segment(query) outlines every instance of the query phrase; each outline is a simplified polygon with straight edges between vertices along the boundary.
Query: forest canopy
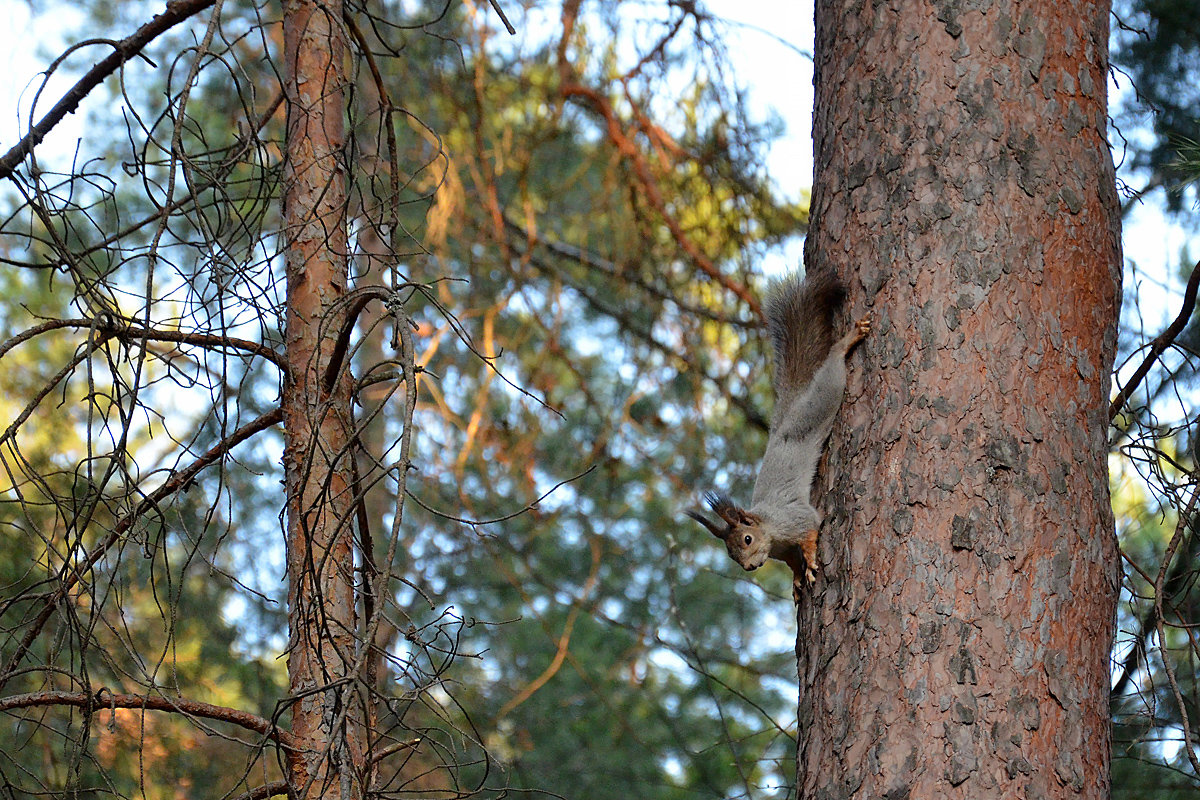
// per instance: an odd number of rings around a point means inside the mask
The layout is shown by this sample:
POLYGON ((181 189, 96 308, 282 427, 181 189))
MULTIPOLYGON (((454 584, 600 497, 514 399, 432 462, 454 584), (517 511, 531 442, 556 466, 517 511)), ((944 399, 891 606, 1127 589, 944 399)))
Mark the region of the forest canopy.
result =
MULTIPOLYGON (((796 731, 791 576, 778 564, 746 577, 684 512, 710 482, 748 497, 771 415, 767 345, 760 323, 765 261, 797 253, 808 224, 808 186, 780 185, 767 165, 782 123, 753 113, 726 21, 696 3, 354 3, 327 21, 342 49, 331 94, 344 103, 329 163, 346 188, 329 212, 318 195, 307 222, 340 246, 348 271, 315 331, 325 338, 302 360, 288 360, 297 197, 284 198, 298 164, 292 116, 291 3, 95 2, 37 7, 68 22, 21 101, 21 143, 1 143, 0 450, 0 774, 14 797, 46 792, 158 797, 202 791, 225 797, 284 795, 292 712, 305 695, 289 683, 289 662, 305 644, 289 620, 289 588, 305 584, 290 567, 289 497, 334 502, 329 564, 310 558, 313 617, 340 603, 349 623, 313 619, 339 658, 356 667, 331 716, 371 757, 361 771, 388 796, 747 797, 786 798, 793 784, 796 731), (333 445, 294 450, 280 400, 309 373, 313 405, 295 413, 314 427, 334 421, 333 445), (52 132, 59 98, 85 122, 77 143, 52 132), (351 599, 317 588, 341 576, 351 599), (326 461, 337 478, 312 478, 326 461)), ((1196 541, 1189 528, 1195 494, 1191 356, 1198 335, 1191 324, 1162 343, 1166 353, 1115 418, 1111 467, 1126 578, 1113 658, 1114 794, 1168 798, 1196 788, 1196 541)), ((1177 168, 1196 127, 1193 2, 1139 2, 1116 8, 1113 61, 1131 88, 1116 109, 1127 197, 1194 226, 1194 190, 1177 168)), ((1130 290, 1120 348, 1125 384, 1158 328, 1130 290)))

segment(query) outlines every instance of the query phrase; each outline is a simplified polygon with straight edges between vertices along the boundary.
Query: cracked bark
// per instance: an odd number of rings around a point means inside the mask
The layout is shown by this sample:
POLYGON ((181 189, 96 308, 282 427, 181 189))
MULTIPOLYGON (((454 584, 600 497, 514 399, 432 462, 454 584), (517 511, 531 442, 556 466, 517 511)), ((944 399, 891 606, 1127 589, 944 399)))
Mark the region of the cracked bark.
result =
POLYGON ((816 175, 806 259, 809 270, 835 270, 851 287, 850 319, 872 313, 876 327, 855 356, 848 392, 821 479, 826 517, 819 548, 824 571, 798 611, 799 724, 798 797, 1100 798, 1109 796, 1108 662, 1119 573, 1106 470, 1107 397, 1120 293, 1119 218, 1112 163, 1105 137, 1108 3, 1076 0, 1055 4, 993 0, 944 0, 927 4, 818 1, 816 31, 816 175))

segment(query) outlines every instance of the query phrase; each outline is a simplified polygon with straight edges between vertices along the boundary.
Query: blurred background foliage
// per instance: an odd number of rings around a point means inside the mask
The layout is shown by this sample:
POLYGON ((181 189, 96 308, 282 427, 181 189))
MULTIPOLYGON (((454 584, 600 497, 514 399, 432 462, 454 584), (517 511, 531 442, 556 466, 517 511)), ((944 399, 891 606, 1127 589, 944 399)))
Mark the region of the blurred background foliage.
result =
MULTIPOLYGON (((416 744, 392 787, 396 795, 447 796, 512 788, 576 797, 784 796, 789 781, 794 710, 787 569, 767 570, 763 587, 743 580, 681 511, 708 480, 748 492, 769 409, 756 300, 764 279, 754 262, 804 230, 801 187, 774 187, 762 165, 777 124, 749 119, 721 51, 721 22, 688 5, 611 3, 550 9, 506 4, 522 35, 509 39, 490 10, 466 4, 385 3, 353 8, 350 35, 358 41, 350 114, 357 281, 381 283, 392 270, 432 288, 408 300, 423 377, 401 548, 395 616, 378 642, 421 676, 381 722, 416 744), (401 202, 390 217, 386 105, 393 104, 401 202)), ((222 332, 278 346, 280 135, 277 7, 226 6, 202 70, 189 77, 206 16, 163 37, 88 109, 86 179, 42 171, 40 203, 12 197, 2 246, 11 262, 45 265, 71 249, 71 270, 5 271, 45 295, 46 317, 83 317, 110 308, 138 320, 148 305, 177 329, 222 332), (151 225, 172 180, 185 180, 194 209, 151 225), (158 293, 151 305, 137 294, 149 270, 138 253, 159 246, 158 293), (188 173, 173 176, 167 155, 187 151, 188 173), (185 113, 177 99, 192 79, 185 113)), ((154 692, 246 708, 271 719, 286 688, 278 440, 268 433, 137 529, 121 552, 102 562, 69 611, 88 620, 40 637, 49 650, 29 660, 62 668, 30 670, 12 679, 7 692, 87 687, 90 692, 154 692)), ((57 460, 74 493, 95 494, 102 531, 126 512, 124 486, 182 464, 273 403, 279 379, 268 363, 173 351, 146 359, 138 406, 150 410, 122 468, 145 471, 101 486, 83 439, 104 426, 63 417, 62 408, 89 408, 85 369, 60 384, 68 403, 42 403, 4 455, 22 466, 6 494, 4 652, 11 653, 67 548, 93 544, 59 515, 67 488, 24 489, 57 460)), ((279 777, 274 760, 217 725, 128 710, 96 714, 38 709, 6 720, 0 770, 13 787, 154 796, 236 792, 279 777)), ((17 410, 88 337, 76 329, 32 341, 61 351, 44 359, 33 346, 12 349, 2 381, 17 410)), ((126 35, 156 10, 153 3, 88 3, 77 38, 126 35)), ((361 396, 370 459, 386 460, 400 428, 395 401, 366 387, 361 396)), ((390 349, 377 318, 365 320, 354 357, 366 375, 390 349)), ((368 498, 376 530, 387 530, 395 500, 381 482, 368 498)), ((26 299, 3 312, 8 336, 37 323, 26 299)), ((130 370, 97 348, 97 369, 130 370)))
MULTIPOLYGON (((422 377, 393 604, 376 642, 407 666, 381 723, 410 746, 389 790, 401 797, 499 796, 505 788, 561 797, 786 797, 793 770, 795 695, 790 577, 780 564, 748 580, 682 511, 709 485, 748 495, 771 403, 757 302, 766 279, 759 264, 797 250, 807 219, 805 187, 775 185, 764 166, 781 124, 749 115, 722 21, 692 3, 501 3, 519 33, 508 37, 490 7, 465 3, 352 3, 347 35, 357 42, 349 117, 356 282, 379 283, 396 274, 430 288, 409 298, 422 377), (396 108, 393 144, 381 108, 396 108), (402 175, 383 168, 393 147, 402 175)), ((104 309, 279 346, 280 8, 226 2, 217 32, 201 56, 207 14, 158 40, 87 108, 86 136, 3 188, 0 333, 6 341, 47 318, 90 319, 104 309), (157 223, 171 181, 185 180, 190 207, 157 223), (160 271, 152 303, 138 294, 152 268, 160 271), (186 174, 169 167, 170 152, 190 154, 186 174)), ((56 690, 177 694, 276 718, 287 686, 279 437, 269 430, 136 523, 55 615, 4 693, 56 690)), ((138 358, 84 326, 44 334, 2 352, 0 407, 10 422, 49 384, 54 389, 0 439, 0 656, 6 664, 57 575, 132 511, 131 501, 277 401, 280 378, 269 362, 151 343, 138 358), (55 373, 82 353, 79 366, 58 382, 55 373), (112 429, 136 430, 132 442, 111 439, 112 429)), ((1114 658, 1114 795, 1179 798, 1200 786, 1185 741, 1197 738, 1197 549, 1186 507, 1194 464, 1193 327, 1116 425, 1113 494, 1128 577, 1114 658), (1170 592, 1161 640, 1151 602, 1160 569, 1170 592), (1163 560, 1177 528, 1187 539, 1163 560)), ((276 757, 228 726, 153 713, 35 708, 0 717, 0 775, 10 795, 231 796, 280 777, 276 757)), ((1178 143, 1198 136, 1196 1, 1117 2, 1113 62, 1126 77, 1113 109, 1129 206, 1158 202, 1182 225, 1195 226, 1195 201, 1178 143)), ((63 41, 126 36, 162 4, 97 0, 73 4, 81 23, 63 41)), ((394 398, 365 385, 359 408, 368 460, 386 462, 401 428, 394 398)), ((1135 363, 1154 328, 1130 279, 1120 357, 1135 363)), ((380 316, 364 319, 354 356, 364 378, 392 352, 380 316)), ((367 496, 373 528, 387 531, 396 504, 382 481, 367 496)), ((63 69, 86 70, 93 55, 83 49, 63 69)))

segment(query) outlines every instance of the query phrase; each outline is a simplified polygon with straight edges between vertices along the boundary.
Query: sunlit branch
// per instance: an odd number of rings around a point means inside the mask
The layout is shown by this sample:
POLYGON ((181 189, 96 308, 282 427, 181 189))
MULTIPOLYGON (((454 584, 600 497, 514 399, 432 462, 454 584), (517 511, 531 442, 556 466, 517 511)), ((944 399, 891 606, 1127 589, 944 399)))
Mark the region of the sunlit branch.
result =
POLYGON ((620 154, 629 160, 646 199, 662 219, 676 242, 699 268, 714 281, 743 301, 755 315, 761 317, 761 307, 759 301, 747 287, 737 284, 721 271, 699 248, 690 238, 668 209, 660 187, 643 155, 622 129, 611 103, 598 92, 578 84, 569 84, 560 89, 565 98, 581 97, 605 120, 608 136, 620 154))
POLYGON ((179 713, 189 716, 230 723, 260 734, 286 748, 295 749, 295 744, 290 733, 279 728, 271 721, 245 711, 183 698, 152 695, 115 694, 103 689, 94 693, 57 691, 36 692, 0 698, 0 713, 23 708, 54 706, 80 707, 91 714, 107 709, 139 709, 179 713))
POLYGON ((371 754, 371 762, 376 763, 398 752, 408 750, 419 745, 422 740, 418 737, 413 739, 394 743, 371 754))

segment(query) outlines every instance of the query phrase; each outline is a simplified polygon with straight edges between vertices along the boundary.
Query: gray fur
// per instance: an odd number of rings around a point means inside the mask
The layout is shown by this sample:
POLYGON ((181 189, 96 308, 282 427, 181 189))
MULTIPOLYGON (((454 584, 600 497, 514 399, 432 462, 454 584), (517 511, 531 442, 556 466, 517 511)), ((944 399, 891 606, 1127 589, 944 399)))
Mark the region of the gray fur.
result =
POLYGON ((728 496, 709 491, 704 500, 722 521, 717 524, 696 512, 686 512, 725 542, 730 556, 746 570, 756 569, 769 558, 782 559, 812 579, 815 564, 815 538, 821 519, 810 498, 816 468, 842 401, 846 384, 846 358, 851 348, 868 332, 870 323, 864 318, 851 332, 835 341, 833 320, 845 297, 845 287, 831 276, 825 275, 803 280, 793 276, 777 282, 766 297, 765 308, 774 351, 776 406, 772 415, 771 428, 748 510, 736 505, 728 496), (803 542, 809 548, 809 557, 797 560, 803 542))

